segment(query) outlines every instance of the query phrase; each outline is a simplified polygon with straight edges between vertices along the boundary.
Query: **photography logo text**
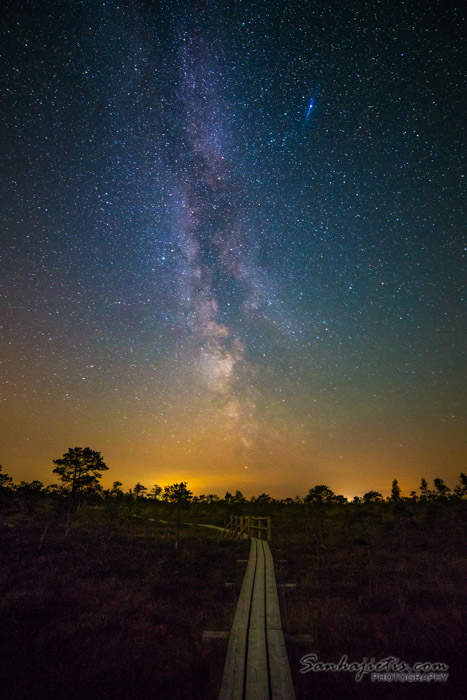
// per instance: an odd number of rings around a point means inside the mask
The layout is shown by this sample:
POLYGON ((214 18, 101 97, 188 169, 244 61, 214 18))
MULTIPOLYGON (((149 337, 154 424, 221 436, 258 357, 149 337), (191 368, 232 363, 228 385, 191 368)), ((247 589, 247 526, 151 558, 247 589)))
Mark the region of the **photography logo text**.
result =
POLYGON ((300 659, 301 666, 300 673, 304 674, 310 672, 347 672, 355 674, 355 680, 360 681, 366 676, 370 676, 372 682, 447 682, 449 675, 449 666, 442 662, 419 661, 411 665, 393 656, 387 657, 377 661, 373 658, 364 657, 361 661, 349 661, 347 655, 343 655, 338 662, 327 662, 319 661, 316 654, 307 654, 300 659))

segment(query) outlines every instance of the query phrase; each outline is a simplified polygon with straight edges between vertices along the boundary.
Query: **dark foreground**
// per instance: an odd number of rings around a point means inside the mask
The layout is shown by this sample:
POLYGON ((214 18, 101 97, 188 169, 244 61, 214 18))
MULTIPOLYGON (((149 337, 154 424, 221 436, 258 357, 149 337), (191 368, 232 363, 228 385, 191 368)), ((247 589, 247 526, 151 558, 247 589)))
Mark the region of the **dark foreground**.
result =
MULTIPOLYGON (((244 565, 236 561, 247 558, 248 542, 232 543, 221 540, 215 531, 192 527, 182 529, 178 555, 174 550, 174 533, 171 527, 96 508, 83 508, 67 534, 62 520, 43 509, 33 513, 20 512, 10 504, 0 516, 1 555, 0 592, 0 671, 2 699, 100 699, 214 700, 218 695, 227 643, 222 640, 202 641, 203 630, 229 630, 234 612, 239 586, 225 586, 226 582, 241 584, 244 565)), ((400 506, 287 508, 272 514, 274 525, 273 553, 279 583, 296 583, 297 588, 279 588, 285 634, 308 634, 312 639, 301 643, 290 639, 288 649, 297 698, 460 698, 464 696, 465 586, 467 567, 465 552, 465 502, 400 506), (305 654, 315 654, 320 662, 337 662, 345 654, 353 662, 394 656, 411 665, 417 662, 443 662, 449 666, 448 682, 372 682, 368 675, 357 683, 354 672, 300 672, 305 654)), ((190 521, 208 522, 211 514, 192 511, 190 521)))

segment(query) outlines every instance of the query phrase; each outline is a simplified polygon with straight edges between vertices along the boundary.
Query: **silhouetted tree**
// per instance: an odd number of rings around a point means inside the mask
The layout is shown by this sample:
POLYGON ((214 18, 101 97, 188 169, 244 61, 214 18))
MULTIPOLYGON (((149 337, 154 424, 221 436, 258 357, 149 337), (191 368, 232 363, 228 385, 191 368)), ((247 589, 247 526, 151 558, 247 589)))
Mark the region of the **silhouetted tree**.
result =
POLYGON ((0 467, 0 489, 7 488, 9 488, 12 483, 12 477, 5 473, 1 473, 3 470, 3 468, 1 464, 0 467))
POLYGON ((133 492, 137 501, 140 498, 144 498, 144 494, 147 490, 147 487, 146 487, 139 482, 134 486, 133 492))
POLYGON ((237 490, 236 491, 235 496, 233 496, 232 500, 233 502, 238 504, 242 504, 246 503, 246 499, 247 500, 243 495, 241 491, 237 490))
POLYGON ((30 481, 32 482, 21 481, 15 488, 15 493, 19 496, 22 509, 26 509, 29 514, 36 510, 37 503, 43 488, 43 483, 37 480, 30 481))
POLYGON ((43 493, 48 496, 61 496, 66 492, 65 486, 56 484, 55 483, 47 486, 43 489, 43 493))
POLYGON ((167 502, 176 504, 177 505, 187 506, 190 502, 192 497, 192 492, 187 489, 187 482, 182 482, 178 484, 176 483, 169 486, 164 486, 163 500, 167 502))
POLYGON ((220 500, 219 496, 215 494, 203 494, 198 497, 197 501, 198 503, 211 504, 220 500))
POLYGON ((99 485, 98 480, 102 477, 101 472, 109 469, 104 462, 100 453, 89 448, 74 447, 69 449, 61 459, 52 460, 56 466, 52 472, 58 475, 71 494, 68 519, 68 525, 75 503, 77 494, 95 491, 99 485))
POLYGON ((177 483, 164 487, 163 500, 174 505, 176 514, 176 534, 175 549, 178 553, 179 545, 179 536, 181 521, 181 514, 182 510, 189 509, 192 497, 192 492, 187 489, 187 482, 180 482, 182 483, 177 483))
POLYGON ((159 500, 159 497, 162 492, 162 487, 156 484, 155 483, 150 492, 153 496, 153 497, 156 501, 159 500))
POLYGON ((122 488, 121 490, 122 484, 122 482, 118 481, 114 481, 112 487, 110 491, 110 496, 114 498, 122 498, 124 494, 122 488))
POLYGON ((258 495, 255 500, 258 503, 268 503, 268 504, 273 502, 273 498, 267 494, 265 493, 261 493, 263 494, 258 495))
POLYGON ((28 493, 37 494, 41 492, 43 488, 43 483, 37 480, 34 480, 30 482, 22 481, 14 488, 17 493, 28 493))
POLYGON ((397 479, 394 479, 392 483, 391 493, 390 500, 393 501, 400 501, 401 497, 401 490, 397 479))
POLYGON ((326 485, 318 485, 308 491, 308 493, 304 499, 304 503, 309 504, 315 503, 318 504, 334 504, 346 502, 348 500, 343 496, 338 496, 326 485))
POLYGON ((463 498, 467 497, 467 475, 461 472, 459 478, 459 484, 454 487, 454 493, 457 498, 463 498))
POLYGON ((100 453, 89 448, 74 447, 76 448, 69 448, 68 452, 64 454, 63 458, 52 460, 56 466, 53 470, 61 479, 65 486, 69 488, 72 493, 79 491, 90 490, 96 487, 101 476, 101 472, 108 469, 102 458, 100 453))
POLYGON ((434 484, 436 491, 438 497, 442 499, 446 499, 448 493, 450 492, 450 488, 445 484, 443 480, 439 478, 435 478, 434 480, 434 484))
POLYGON ((420 499, 421 501, 425 501, 431 499, 433 495, 432 491, 429 490, 427 481, 423 478, 421 479, 420 490, 420 494, 421 492, 420 499))
POLYGON ((376 491, 372 490, 363 495, 363 502, 366 503, 372 503, 381 502, 383 499, 382 494, 376 491))
POLYGON ((156 484, 155 483, 150 492, 153 497, 154 514, 158 513, 157 512, 158 505, 159 501, 159 497, 162 492, 162 487, 156 484))

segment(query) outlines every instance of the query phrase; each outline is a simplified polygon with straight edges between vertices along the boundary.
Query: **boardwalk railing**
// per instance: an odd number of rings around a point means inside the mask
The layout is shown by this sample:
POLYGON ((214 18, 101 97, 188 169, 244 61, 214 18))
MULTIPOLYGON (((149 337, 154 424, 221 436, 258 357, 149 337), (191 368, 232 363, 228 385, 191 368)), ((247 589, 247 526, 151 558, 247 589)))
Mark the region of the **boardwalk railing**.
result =
POLYGON ((273 560, 268 542, 252 538, 249 559, 238 602, 230 635, 219 700, 294 700, 295 696, 281 624, 273 560))
POLYGON ((228 538, 236 540, 243 538, 255 537, 258 539, 267 539, 270 543, 271 539, 271 516, 253 516, 247 515, 245 516, 232 516, 223 531, 222 536, 228 538))

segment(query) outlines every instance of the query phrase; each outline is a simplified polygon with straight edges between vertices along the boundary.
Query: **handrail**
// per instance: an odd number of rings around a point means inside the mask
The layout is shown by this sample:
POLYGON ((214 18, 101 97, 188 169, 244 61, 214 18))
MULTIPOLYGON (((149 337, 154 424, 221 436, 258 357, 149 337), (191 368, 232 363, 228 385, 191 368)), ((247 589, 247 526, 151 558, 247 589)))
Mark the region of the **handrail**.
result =
POLYGON ((230 517, 230 519, 223 531, 222 536, 236 540, 243 538, 250 538, 255 537, 258 539, 265 539, 271 543, 272 528, 270 516, 235 515, 230 517))

